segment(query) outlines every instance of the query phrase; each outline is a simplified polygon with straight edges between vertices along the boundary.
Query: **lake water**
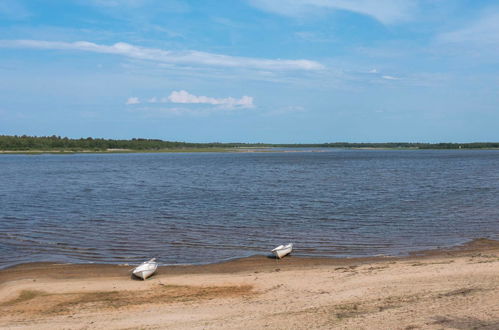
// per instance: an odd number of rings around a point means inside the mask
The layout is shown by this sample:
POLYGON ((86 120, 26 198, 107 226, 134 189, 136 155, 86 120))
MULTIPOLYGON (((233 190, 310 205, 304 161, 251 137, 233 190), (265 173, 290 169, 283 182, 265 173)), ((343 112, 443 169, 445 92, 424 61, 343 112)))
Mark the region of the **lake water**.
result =
POLYGON ((0 155, 0 267, 26 262, 41 261, 116 263, 136 263, 154 256, 163 264, 216 262, 233 258, 267 253, 270 249, 281 243, 294 242, 297 256, 368 256, 382 254, 405 254, 411 251, 459 244, 478 237, 499 238, 499 151, 431 150, 352 150, 330 149, 322 152, 298 151, 292 152, 107 154, 43 155, 0 155))

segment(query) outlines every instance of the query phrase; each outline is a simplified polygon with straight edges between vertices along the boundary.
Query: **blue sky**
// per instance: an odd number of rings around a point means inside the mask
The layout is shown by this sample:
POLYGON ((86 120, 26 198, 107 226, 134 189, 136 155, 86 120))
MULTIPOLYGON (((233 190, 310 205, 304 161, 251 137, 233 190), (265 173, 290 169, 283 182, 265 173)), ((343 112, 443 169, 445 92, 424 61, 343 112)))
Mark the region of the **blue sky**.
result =
POLYGON ((498 1, 444 0, 208 0, 204 1, 102 0, 1 0, 0 5, 0 134, 57 135, 72 137, 132 138, 137 137, 196 142, 268 142, 275 143, 368 142, 402 141, 413 142, 452 142, 499 141, 499 5, 498 1))

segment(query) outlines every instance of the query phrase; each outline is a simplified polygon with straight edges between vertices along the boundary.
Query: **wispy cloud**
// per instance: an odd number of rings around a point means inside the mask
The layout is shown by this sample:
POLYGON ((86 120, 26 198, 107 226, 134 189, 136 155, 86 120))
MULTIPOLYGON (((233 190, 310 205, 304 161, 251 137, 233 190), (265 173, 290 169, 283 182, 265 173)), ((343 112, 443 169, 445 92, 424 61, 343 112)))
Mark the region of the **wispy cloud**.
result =
POLYGON ((415 0, 359 0, 355 1, 347 0, 275 0, 271 1, 267 0, 249 0, 250 4, 256 7, 266 11, 288 16, 300 16, 326 9, 333 10, 342 10, 349 11, 369 16, 384 24, 392 24, 410 20, 414 14, 417 8, 417 4, 415 0))
POLYGON ((231 109, 236 108, 250 108, 254 107, 253 98, 248 96, 244 96, 238 99, 232 97, 224 98, 216 98, 204 96, 198 96, 191 94, 184 90, 179 91, 174 91, 170 94, 168 98, 172 103, 195 104, 206 104, 215 105, 231 109))
POLYGON ((459 44, 488 45, 496 45, 499 41, 499 10, 487 13, 466 27, 453 31, 440 34, 437 38, 438 41, 446 43, 459 44))
POLYGON ((388 80, 399 80, 402 79, 394 76, 388 75, 384 75, 380 77, 383 79, 388 80))
POLYGON ((131 105, 140 104, 140 101, 138 97, 131 97, 127 99, 126 103, 127 105, 131 105))
POLYGON ((186 65, 209 66, 274 70, 319 70, 325 67, 318 62, 304 59, 294 60, 269 59, 231 56, 219 54, 189 50, 190 51, 171 51, 154 48, 149 48, 137 46, 121 42, 110 45, 102 45, 86 41, 68 42, 53 41, 31 40, 0 40, 0 47, 7 48, 25 48, 51 50, 70 50, 92 52, 97 53, 119 55, 131 58, 146 60, 175 65, 186 65))

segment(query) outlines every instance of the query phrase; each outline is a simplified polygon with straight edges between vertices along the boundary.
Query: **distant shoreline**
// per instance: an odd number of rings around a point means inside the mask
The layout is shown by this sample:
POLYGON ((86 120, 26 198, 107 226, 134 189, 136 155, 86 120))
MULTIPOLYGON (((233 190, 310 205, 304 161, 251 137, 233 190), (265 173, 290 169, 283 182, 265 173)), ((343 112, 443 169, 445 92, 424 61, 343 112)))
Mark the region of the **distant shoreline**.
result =
POLYGON ((215 148, 204 148, 200 149, 194 148, 191 149, 187 148, 185 149, 172 149, 150 150, 119 149, 103 150, 0 150, 0 154, 30 154, 34 155, 43 154, 118 154, 141 153, 187 153, 202 152, 206 153, 217 152, 237 152, 237 149, 215 148))
POLYGON ((493 150, 499 150, 499 148, 451 148, 447 149, 437 148, 415 148, 363 147, 249 147, 245 148, 193 148, 171 149, 150 150, 130 149, 89 150, 0 150, 0 155, 32 155, 53 154, 60 155, 83 154, 124 154, 147 153, 278 153, 301 152, 324 152, 330 149, 359 150, 376 150, 380 151, 385 150, 415 151, 430 150, 493 150), (298 148, 310 149, 308 150, 292 150, 298 148), (312 150, 314 149, 322 149, 320 150, 312 150))
POLYGON ((277 150, 277 148, 273 148, 269 147, 270 148, 198 148, 172 149, 150 150, 136 150, 130 149, 108 150, 80 150, 76 151, 68 150, 28 150, 30 151, 22 150, 0 150, 0 154, 13 155, 11 154, 30 155, 53 154, 125 154, 148 153, 278 153, 301 152, 322 152, 325 150, 291 150, 294 148, 289 148, 289 150, 277 150))
POLYGON ((499 142, 438 143, 402 142, 337 142, 315 143, 274 143, 210 142, 198 143, 190 142, 168 141, 157 139, 150 139, 136 138, 125 140, 94 138, 90 137, 77 139, 58 136, 20 136, 0 135, 0 154, 21 153, 29 154, 50 153, 58 154, 69 153, 132 153, 147 152, 154 153, 177 152, 247 152, 257 150, 267 152, 283 151, 274 149, 319 148, 329 149, 333 148, 371 150, 392 150, 465 149, 481 150, 486 149, 499 149, 499 142))

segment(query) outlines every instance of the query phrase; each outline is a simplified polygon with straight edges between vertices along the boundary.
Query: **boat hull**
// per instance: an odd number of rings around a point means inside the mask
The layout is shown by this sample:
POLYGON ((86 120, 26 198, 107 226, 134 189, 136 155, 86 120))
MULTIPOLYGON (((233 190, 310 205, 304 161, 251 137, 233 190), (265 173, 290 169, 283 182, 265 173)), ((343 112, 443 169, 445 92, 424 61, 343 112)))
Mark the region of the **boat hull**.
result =
POLYGON ((142 264, 135 268, 132 272, 135 276, 140 278, 144 280, 154 274, 157 268, 158 264, 154 260, 156 259, 151 259, 150 261, 142 263, 142 264))
POLYGON ((272 250, 272 252, 276 257, 276 258, 280 259, 287 255, 291 253, 293 249, 293 244, 290 243, 290 244, 283 246, 282 245, 272 250))
POLYGON ((155 271, 156 269, 152 270, 149 270, 133 272, 134 275, 144 280, 151 276, 155 271))

